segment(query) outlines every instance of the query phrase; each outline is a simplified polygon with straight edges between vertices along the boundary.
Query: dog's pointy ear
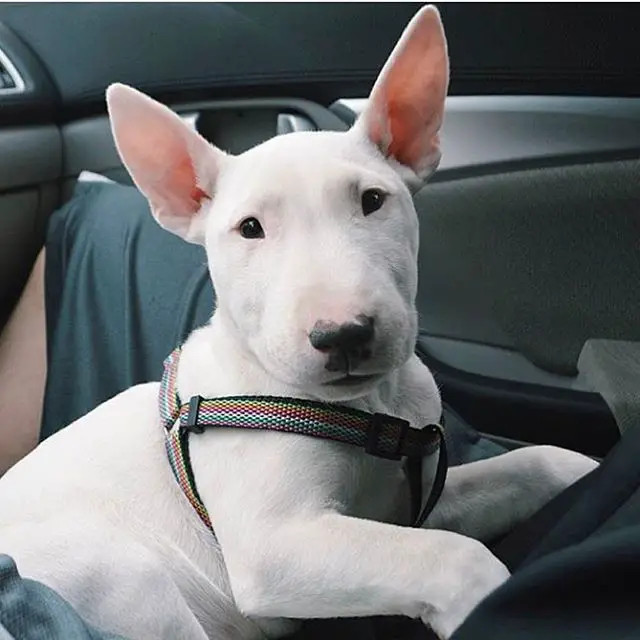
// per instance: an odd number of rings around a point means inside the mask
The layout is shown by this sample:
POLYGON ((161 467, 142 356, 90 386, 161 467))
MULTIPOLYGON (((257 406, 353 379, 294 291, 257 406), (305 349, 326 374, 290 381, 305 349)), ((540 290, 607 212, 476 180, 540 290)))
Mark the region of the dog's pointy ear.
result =
POLYGON ((163 227, 188 241, 201 244, 204 240, 204 211, 213 194, 216 179, 225 156, 223 152, 215 148, 190 127, 173 111, 133 88, 120 84, 112 84, 107 88, 106 97, 111 126, 117 148, 123 162, 137 187, 149 201, 153 215, 163 227))
POLYGON ((428 5, 418 11, 406 28, 378 77, 370 95, 367 106, 354 127, 376 145, 385 156, 408 168, 420 180, 424 180, 437 168, 441 156, 439 134, 442 122, 449 79, 449 65, 446 39, 439 12, 434 6, 428 5))

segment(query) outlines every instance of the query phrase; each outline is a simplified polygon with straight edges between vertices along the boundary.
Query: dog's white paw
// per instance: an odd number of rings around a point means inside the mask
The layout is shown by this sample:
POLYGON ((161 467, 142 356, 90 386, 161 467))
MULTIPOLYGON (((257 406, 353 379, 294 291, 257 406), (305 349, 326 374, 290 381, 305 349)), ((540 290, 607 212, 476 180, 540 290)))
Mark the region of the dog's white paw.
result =
POLYGON ((595 469, 599 463, 588 456, 569 450, 553 446, 544 445, 530 448, 539 457, 537 462, 544 471, 545 478, 552 498, 595 469))
POLYGON ((424 624, 430 626, 440 639, 447 640, 464 621, 476 606, 510 577, 510 573, 503 563, 497 558, 480 542, 467 538, 463 549, 456 549, 457 567, 452 567, 450 583, 441 585, 443 591, 440 595, 447 599, 440 611, 434 611, 434 607, 427 607, 421 617, 424 624))

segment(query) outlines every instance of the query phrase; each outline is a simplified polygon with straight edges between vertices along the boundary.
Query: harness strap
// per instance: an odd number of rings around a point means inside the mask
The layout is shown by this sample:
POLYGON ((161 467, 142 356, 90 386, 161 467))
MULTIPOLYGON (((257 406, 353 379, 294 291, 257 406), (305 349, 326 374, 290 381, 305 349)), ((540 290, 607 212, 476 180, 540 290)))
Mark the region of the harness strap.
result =
POLYGON ((426 502, 423 506, 422 503, 422 469, 423 459, 418 457, 407 458, 405 470, 408 478, 411 495, 412 511, 412 527, 417 528, 422 527, 441 496, 445 485, 448 468, 448 456, 444 434, 444 415, 441 420, 442 426, 438 427, 441 432, 438 460, 431 490, 426 502))
MULTIPOLYGON (((426 506, 415 518, 424 520, 437 500, 443 488, 447 467, 446 450, 442 429, 439 425, 430 425, 421 430, 412 429, 407 421, 381 414, 372 414, 351 408, 306 400, 268 396, 235 396, 210 399, 193 396, 188 403, 182 404, 177 392, 177 374, 180 351, 179 347, 166 359, 159 398, 160 415, 166 434, 166 448, 174 476, 203 523, 213 531, 207 511, 198 493, 188 451, 190 433, 200 433, 206 428, 238 428, 279 431, 331 440, 364 448, 368 454, 392 460, 417 460, 420 465, 423 458, 440 449, 438 470, 432 491, 426 506)), ((419 509, 422 501, 420 496, 417 503, 419 509)))
POLYGON ((180 401, 177 391, 177 374, 180 351, 178 347, 166 358, 159 396, 159 410, 162 423, 166 433, 165 445, 171 469, 178 484, 189 501, 202 522, 213 532, 213 527, 206 509, 198 492, 189 456, 189 432, 181 427, 179 417, 181 408, 180 401))

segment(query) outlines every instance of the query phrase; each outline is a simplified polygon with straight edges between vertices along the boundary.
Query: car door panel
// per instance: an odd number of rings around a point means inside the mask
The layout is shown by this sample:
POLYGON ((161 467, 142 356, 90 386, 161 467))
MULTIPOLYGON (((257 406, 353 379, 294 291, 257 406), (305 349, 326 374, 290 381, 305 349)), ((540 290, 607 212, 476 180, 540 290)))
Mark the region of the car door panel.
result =
POLYGON ((37 253, 43 242, 46 219, 58 202, 57 180, 60 174, 62 154, 59 132, 55 126, 36 125, 32 127, 25 126, 0 128, 0 331, 4 324, 25 282, 37 253))
MULTIPOLYGON (((637 136, 624 136, 617 148, 611 122, 596 118, 590 125, 603 128, 595 133, 585 124, 579 153, 572 153, 564 138, 565 150, 555 153, 553 139, 541 120, 530 119, 528 126, 542 139, 550 139, 548 154, 540 151, 511 163, 501 160, 455 166, 451 158, 439 178, 415 196, 421 220, 420 286, 419 307, 423 337, 420 347, 442 383, 445 396, 471 423, 488 432, 531 442, 550 442, 602 456, 618 438, 615 423, 605 403, 577 375, 576 362, 587 338, 639 340, 640 332, 637 314, 640 303, 640 255, 637 248, 640 235, 640 159, 637 136), (482 358, 470 351, 469 346, 485 347, 482 358)), ((479 139, 488 139, 486 128, 479 139)))
POLYGON ((420 307, 423 329, 429 334, 515 348, 539 368, 561 375, 575 375, 577 358, 586 339, 594 337, 634 340, 640 339, 637 311, 640 300, 640 257, 637 240, 640 236, 640 159, 572 164, 433 183, 416 197, 421 214, 421 274, 420 307))

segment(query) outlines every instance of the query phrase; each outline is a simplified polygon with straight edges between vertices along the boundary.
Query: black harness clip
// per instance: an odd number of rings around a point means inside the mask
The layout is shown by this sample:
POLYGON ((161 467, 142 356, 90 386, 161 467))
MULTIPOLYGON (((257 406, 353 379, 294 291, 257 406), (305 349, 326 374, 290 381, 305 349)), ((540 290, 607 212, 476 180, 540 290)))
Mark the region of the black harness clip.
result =
POLYGON ((190 432, 198 434, 203 433, 204 428, 198 425, 198 421, 200 406, 202 400, 201 396, 195 395, 197 396, 192 396, 189 402, 189 408, 186 422, 184 425, 184 429, 190 432))
POLYGON ((403 446, 405 438, 410 427, 409 423, 404 420, 390 416, 378 413, 374 413, 371 417, 367 439, 365 446, 365 452, 374 456, 390 460, 401 460, 403 453, 403 446), (399 433, 397 441, 394 448, 390 451, 388 445, 386 448, 382 446, 380 439, 384 426, 397 425, 399 428, 399 433))

